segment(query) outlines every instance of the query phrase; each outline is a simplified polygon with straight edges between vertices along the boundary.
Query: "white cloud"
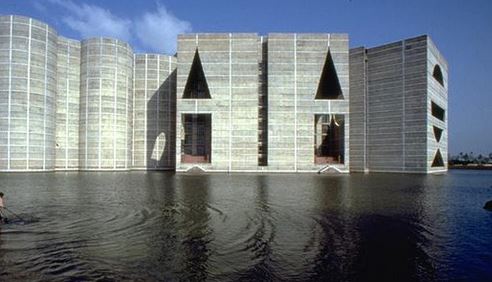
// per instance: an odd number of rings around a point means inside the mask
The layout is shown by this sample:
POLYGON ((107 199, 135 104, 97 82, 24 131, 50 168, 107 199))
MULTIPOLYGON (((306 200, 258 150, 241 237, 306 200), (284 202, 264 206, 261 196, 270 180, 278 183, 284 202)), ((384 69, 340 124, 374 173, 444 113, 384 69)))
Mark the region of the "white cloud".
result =
POLYGON ((83 3, 79 4, 70 0, 47 0, 51 3, 59 6, 63 8, 67 11, 66 15, 62 17, 62 21, 71 29, 79 33, 82 38, 104 36, 117 38, 132 43, 137 42, 136 46, 132 46, 137 50, 143 50, 155 52, 163 52, 169 54, 174 54, 176 50, 177 34, 191 32, 191 24, 176 17, 162 5, 158 3, 155 12, 147 12, 133 20, 116 16, 108 10, 96 5, 91 5, 83 3))
POLYGON ((120 18, 112 14, 110 11, 95 5, 81 4, 77 4, 69 0, 49 0, 51 3, 56 4, 66 9, 68 12, 67 16, 62 17, 62 21, 69 27, 77 32, 84 38, 99 36, 103 36, 112 37, 127 41, 131 38, 131 20, 120 18))
POLYGON ((191 25, 189 22, 178 19, 163 6, 159 4, 155 12, 148 12, 146 13, 135 21, 135 34, 141 43, 142 47, 151 49, 153 51, 164 52, 170 54, 174 53, 176 50, 177 35, 181 33, 191 32, 191 25))

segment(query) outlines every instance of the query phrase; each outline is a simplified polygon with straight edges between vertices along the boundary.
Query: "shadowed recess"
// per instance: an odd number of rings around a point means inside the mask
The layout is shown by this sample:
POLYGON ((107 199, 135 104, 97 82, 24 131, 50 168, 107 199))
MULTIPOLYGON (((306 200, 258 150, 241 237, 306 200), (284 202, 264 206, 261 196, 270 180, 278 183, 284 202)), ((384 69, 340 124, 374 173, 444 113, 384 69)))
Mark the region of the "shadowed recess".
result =
POLYGON ((343 99, 343 95, 332 57, 330 51, 328 51, 321 75, 320 80, 316 94, 315 99, 343 99))
POLYGON ((344 115, 337 115, 315 114, 314 154, 315 164, 344 164, 344 134, 345 136, 344 127, 344 115))
POLYGON ((198 49, 196 49, 194 57, 188 78, 185 88, 183 96, 184 99, 211 99, 210 92, 208 86, 203 69, 199 54, 198 49))
POLYGON ((433 130, 435 138, 437 142, 440 142, 442 135, 443 130, 435 126, 433 126, 433 130))
POLYGON ((443 75, 441 69, 439 65, 435 65, 433 72, 433 76, 436 81, 443 86, 444 86, 443 75))
POLYGON ((444 165, 443 159, 441 153, 439 149, 438 149, 435 155, 432 165, 432 167, 443 167, 444 165))
POLYGON ((436 104, 437 103, 432 102, 431 105, 431 112, 434 117, 442 121, 444 121, 445 117, 445 110, 436 104))

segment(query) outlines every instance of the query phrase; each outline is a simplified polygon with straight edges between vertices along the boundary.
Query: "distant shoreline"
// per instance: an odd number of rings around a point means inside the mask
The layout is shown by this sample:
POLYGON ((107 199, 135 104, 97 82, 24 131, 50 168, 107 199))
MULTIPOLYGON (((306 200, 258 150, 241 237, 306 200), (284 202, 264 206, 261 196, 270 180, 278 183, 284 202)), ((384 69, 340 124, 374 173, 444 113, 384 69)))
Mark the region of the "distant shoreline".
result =
POLYGON ((484 165, 470 164, 468 165, 450 165, 449 164, 448 169, 458 169, 475 170, 492 170, 492 165, 484 165))

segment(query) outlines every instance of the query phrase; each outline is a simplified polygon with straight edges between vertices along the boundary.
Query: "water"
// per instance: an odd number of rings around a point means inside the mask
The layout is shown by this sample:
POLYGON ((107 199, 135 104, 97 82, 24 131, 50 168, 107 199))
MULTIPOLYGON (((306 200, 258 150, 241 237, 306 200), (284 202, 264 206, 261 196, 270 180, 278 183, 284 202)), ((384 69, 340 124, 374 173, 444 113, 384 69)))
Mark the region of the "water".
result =
POLYGON ((492 213, 482 209, 485 202, 492 199, 492 172, 452 171, 444 176, 382 174, 360 175, 326 175, 288 174, 256 175, 236 174, 186 175, 152 172, 106 173, 56 173, 0 174, 0 190, 6 194, 7 207, 27 220, 0 226, 0 280, 47 281, 70 280, 135 281, 214 280, 232 281, 285 280, 295 281, 384 280, 398 281, 413 280, 492 280, 492 213))

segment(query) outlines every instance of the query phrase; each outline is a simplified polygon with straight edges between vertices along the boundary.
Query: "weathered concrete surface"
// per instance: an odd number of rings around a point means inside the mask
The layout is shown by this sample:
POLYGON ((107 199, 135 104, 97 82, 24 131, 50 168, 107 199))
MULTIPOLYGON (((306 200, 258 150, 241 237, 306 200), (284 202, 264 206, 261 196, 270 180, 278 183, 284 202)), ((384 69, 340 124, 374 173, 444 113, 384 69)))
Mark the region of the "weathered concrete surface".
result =
POLYGON ((55 146, 56 152, 56 170, 77 170, 79 167, 79 125, 80 121, 79 116, 80 112, 80 50, 81 46, 80 41, 69 39, 62 37, 58 37, 57 60, 57 84, 56 107, 56 142, 55 146))
POLYGON ((176 142, 176 170, 185 171, 196 165, 181 163, 182 124, 181 119, 183 114, 194 113, 212 114, 212 163, 199 165, 206 170, 221 171, 233 171, 256 170, 258 166, 258 57, 259 48, 257 34, 225 34, 187 34, 178 36, 178 55, 176 142), (211 97, 210 99, 188 99, 182 97, 194 56, 197 49, 199 54, 211 97))
POLYGON ((431 103, 434 102, 447 111, 447 64, 437 50, 428 36, 421 36, 368 49, 358 48, 351 50, 352 99, 351 110, 353 133, 351 140, 353 171, 407 172, 414 173, 440 172, 447 169, 447 113, 443 122, 431 115, 431 103), (433 70, 436 65, 440 65, 444 78, 444 85, 440 85, 433 76, 433 70), (438 148, 442 154, 444 165, 433 168, 432 164, 438 148), (434 134, 434 125, 443 131, 439 143, 434 134))
POLYGON ((133 93, 132 89, 133 79, 133 51, 128 44, 115 39, 103 38, 94 38, 82 41, 81 50, 80 125, 79 137, 80 169, 87 170, 114 170, 131 168, 132 128, 132 104, 133 93))
POLYGON ((55 166, 55 109, 57 69, 57 32, 46 24, 36 20, 20 16, 0 16, 0 141, 0 171, 40 171, 53 170, 55 166))
POLYGON ((57 36, 56 31, 40 21, 20 16, 0 16, 0 171, 174 169, 184 171, 195 168, 206 171, 258 171, 307 172, 328 171, 434 173, 446 171, 448 146, 447 110, 448 67, 446 61, 428 36, 420 36, 368 49, 360 48, 348 49, 348 34, 319 34, 272 33, 264 37, 253 33, 211 33, 179 35, 177 57, 155 54, 134 54, 129 44, 111 38, 95 38, 79 41, 57 36), (183 163, 181 147, 184 137, 182 119, 184 114, 206 114, 211 116, 211 163, 183 163), (331 156, 315 157, 315 150, 324 140, 317 132, 326 132, 326 119, 332 117, 343 119, 343 141, 335 145, 342 148, 343 162, 328 160, 331 156), (201 67, 210 95, 207 99, 183 98, 195 54, 199 54, 201 67), (335 90, 324 84, 327 80, 336 81, 335 90), (325 91, 337 93, 334 97, 318 95, 325 91), (323 123, 315 123, 315 116, 323 116, 323 123))
POLYGON ((132 169, 174 169, 175 165, 175 148, 176 100, 176 58, 170 56, 155 54, 136 54, 134 60, 134 73, 133 126, 132 169))

